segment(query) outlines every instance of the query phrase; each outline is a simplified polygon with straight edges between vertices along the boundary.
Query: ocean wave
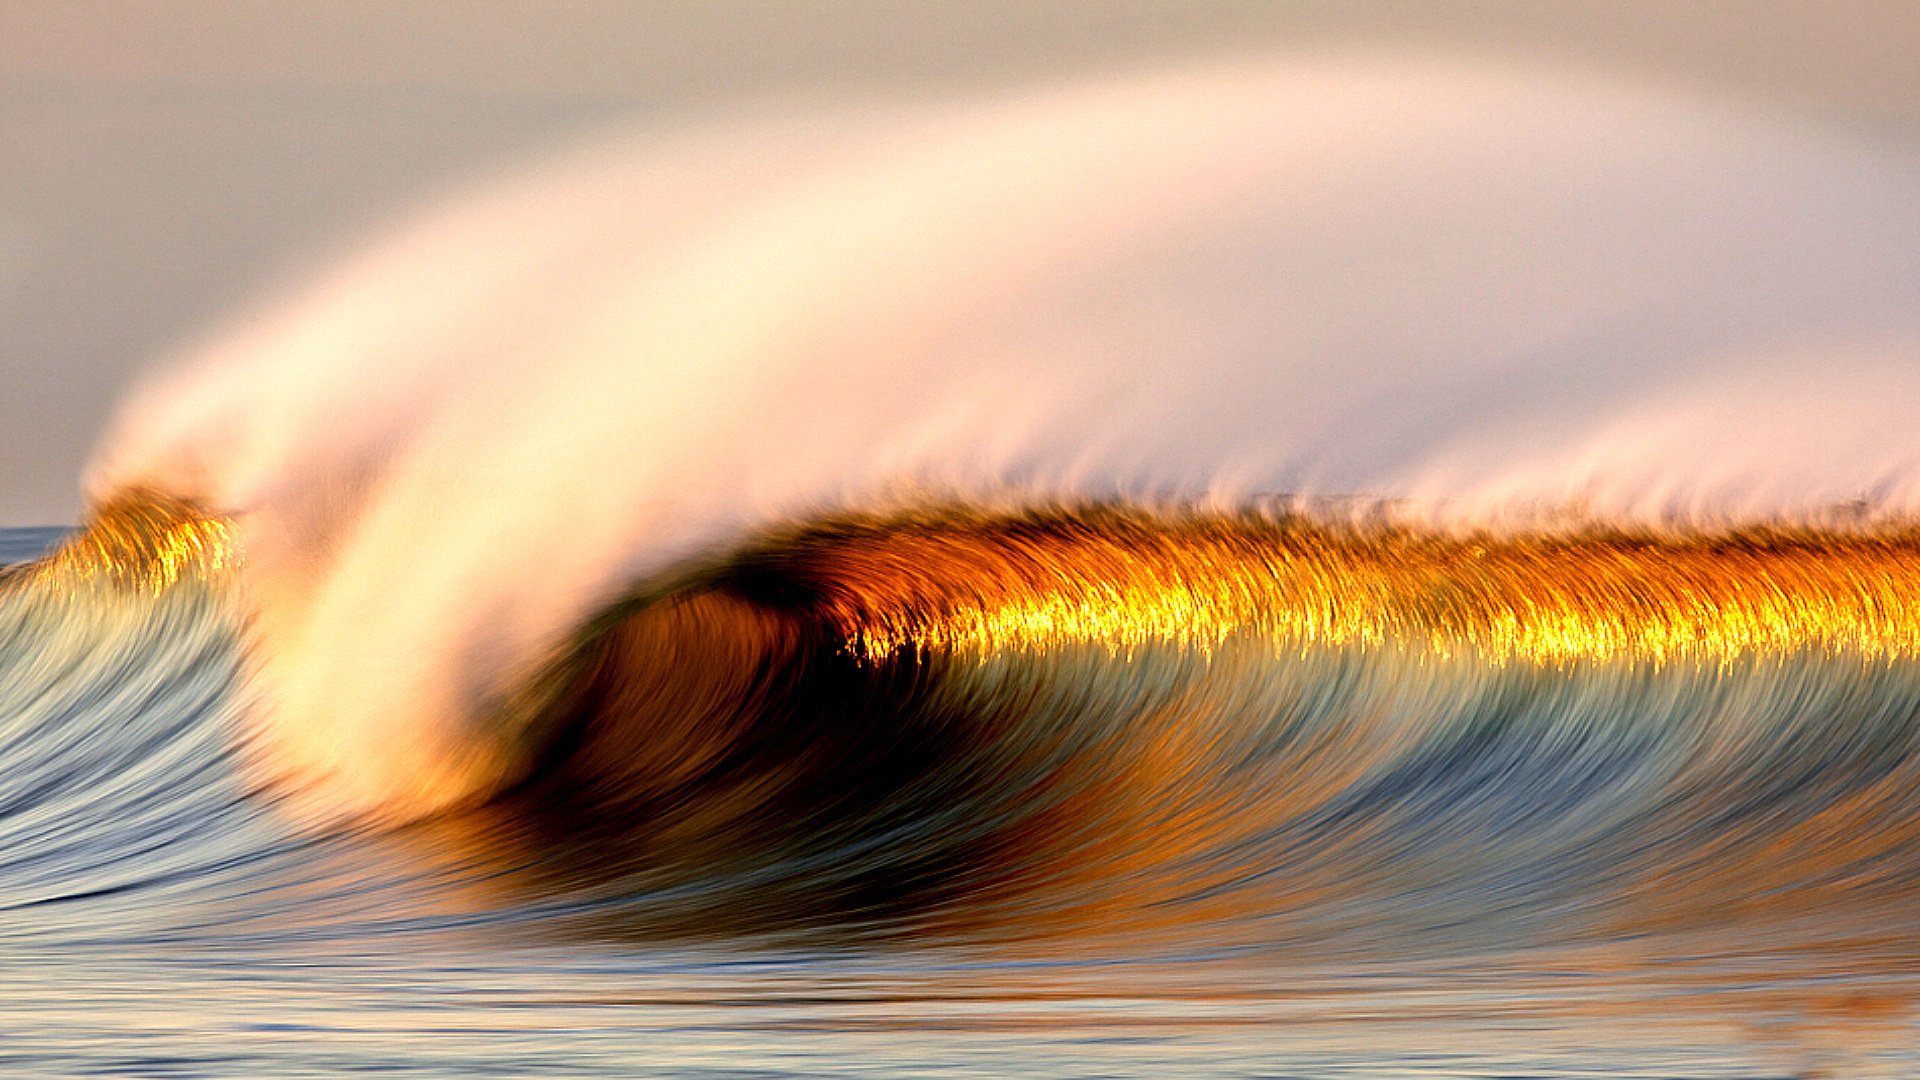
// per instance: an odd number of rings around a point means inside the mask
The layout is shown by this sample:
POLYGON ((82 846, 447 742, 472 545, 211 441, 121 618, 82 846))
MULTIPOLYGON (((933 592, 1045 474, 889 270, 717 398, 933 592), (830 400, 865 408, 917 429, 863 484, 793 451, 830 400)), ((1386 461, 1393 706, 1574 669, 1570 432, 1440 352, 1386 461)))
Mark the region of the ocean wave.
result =
MULTIPOLYGON (((1007 99, 700 125, 583 150, 429 215, 317 285, 188 356, 134 399, 96 462, 94 522, 45 560, 8 574, 0 602, 27 621, 130 611, 129 650, 218 639, 235 725, 236 762, 293 835, 380 837, 462 898, 448 910, 602 934, 1056 942, 1414 955, 1637 941, 1765 922, 1805 944, 1904 941, 1912 929, 1920 733, 1920 510, 1911 415, 1920 398, 1920 170, 1909 151, 1596 80, 1388 56, 1237 65, 1007 99)), ((28 666, 51 674, 93 662, 53 641, 28 666)))
POLYGON ((764 533, 840 515, 888 516, 946 504, 988 514, 1093 504, 1230 514, 1277 504, 1389 517, 1418 528, 1515 530, 1566 520, 1608 527, 1816 524, 1846 504, 1867 520, 1914 516, 1920 170, 1904 147, 1585 76, 1387 54, 1247 62, 984 100, 692 123, 579 150, 427 214, 304 292, 263 308, 137 394, 101 450, 91 481, 98 500, 151 489, 230 521, 242 550, 261 727, 313 800, 312 814, 409 816, 480 799, 514 779, 521 734, 498 725, 545 657, 634 585, 721 557, 764 533))
MULTIPOLYGON (((897 517, 826 520, 780 532, 640 588, 586 622, 508 701, 498 789, 389 834, 461 894, 456 908, 500 911, 557 932, 633 938, 1070 944, 1076 955, 1259 948, 1327 959, 1471 955, 1729 933, 1799 948, 1853 948, 1910 933, 1920 870, 1920 533, 1892 527, 1451 534, 1282 514, 1226 515, 1086 506, 1008 515, 945 507, 897 517)), ((200 641, 246 638, 229 525, 174 503, 113 506, 66 548, 12 579, 8 602, 95 610, 200 612, 122 632, 136 670, 200 641)), ((107 680, 126 694, 154 682, 145 674, 107 680)), ((271 804, 298 808, 301 792, 280 790, 271 804)))

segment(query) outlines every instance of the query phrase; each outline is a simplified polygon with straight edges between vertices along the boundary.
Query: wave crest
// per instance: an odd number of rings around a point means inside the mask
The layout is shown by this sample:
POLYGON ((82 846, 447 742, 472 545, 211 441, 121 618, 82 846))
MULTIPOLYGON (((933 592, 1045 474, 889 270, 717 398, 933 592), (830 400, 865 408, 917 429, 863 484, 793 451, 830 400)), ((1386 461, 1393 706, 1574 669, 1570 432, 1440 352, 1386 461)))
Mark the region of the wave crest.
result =
MULTIPOLYGON (((513 700, 581 626, 628 591, 722 559, 764 533, 830 518, 953 504, 991 516, 1066 504, 1240 514, 1283 492, 1311 501, 1354 492, 1412 527, 1504 530, 1575 504, 1606 525, 1804 522, 1819 508, 1859 498, 1893 520, 1917 512, 1911 416, 1920 399, 1920 172, 1910 151, 1601 80, 1408 56, 1332 56, 1243 63, 993 100, 696 124, 587 150, 467 197, 193 355, 137 398, 103 446, 92 481, 98 493, 151 489, 233 522, 255 646, 263 737, 320 804, 403 817, 483 799, 522 776, 529 713, 513 700)), ((1828 592, 1830 639, 1878 635, 1876 598, 1828 592)), ((1735 605, 1715 633, 1801 635, 1770 607, 1735 605)), ((1644 611, 1613 599, 1633 627, 1697 625, 1644 611)), ((1535 638, 1623 632, 1586 616, 1535 638)), ((1380 608, 1362 636, 1395 637, 1404 612, 1380 608)), ((1283 621, 1286 597, 1247 598, 1283 621)), ((1134 585, 1086 585, 1093 602, 1134 585)))

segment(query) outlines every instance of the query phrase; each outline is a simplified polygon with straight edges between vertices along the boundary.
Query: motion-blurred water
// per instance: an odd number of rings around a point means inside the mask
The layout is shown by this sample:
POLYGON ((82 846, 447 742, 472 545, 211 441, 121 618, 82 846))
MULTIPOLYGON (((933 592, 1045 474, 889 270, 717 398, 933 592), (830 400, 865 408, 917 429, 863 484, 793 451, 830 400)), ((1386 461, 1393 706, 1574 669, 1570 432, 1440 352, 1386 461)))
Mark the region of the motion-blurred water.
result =
POLYGON ((1898 140, 1743 114, 1736 106, 1540 68, 1392 55, 1275 58, 1005 98, 713 121, 610 141, 468 196, 190 354, 135 395, 100 447, 83 528, 0 532, 0 619, 0 1067, 11 1074, 1661 1076, 1912 1075, 1920 953, 1920 348, 1920 160, 1898 140))
MULTIPOLYGON (((0 593, 0 713, 6 720, 0 799, 0 1062, 11 1075, 822 1075, 1598 1076, 1729 1077, 1913 1074, 1917 945, 1911 844, 1859 835, 1858 829, 1914 830, 1920 676, 1910 665, 1775 661, 1717 674, 1634 666, 1605 678, 1545 676, 1399 672, 1389 658, 1245 669, 1216 656, 1211 684, 1155 660, 1030 659, 1071 679, 1127 679, 1120 698, 1015 699, 1012 708, 1087 729, 1067 732, 976 711, 1000 735, 919 735, 880 754, 815 727, 831 758, 805 767, 806 748, 776 739, 747 747, 765 777, 815 768, 892 809, 876 819, 855 803, 822 811, 826 840, 745 814, 746 846, 701 835, 702 807, 653 802, 576 805, 555 792, 399 828, 303 826, 239 756, 240 639, 224 585, 191 577, 156 593, 44 574, 0 593), (1188 724, 1209 714, 1190 695, 1212 692, 1236 711, 1175 737, 1180 759, 1152 775, 1137 725, 1158 723, 1141 671, 1185 686, 1188 724), (974 826, 996 826, 950 879, 926 854, 974 826), (1124 761, 1132 782, 1116 787, 1074 772, 1083 756, 1124 761), (647 821, 608 817, 644 811, 678 823, 687 852, 660 849, 647 821), (1212 770, 1243 802, 1207 806, 1192 771, 1212 770), (804 886, 891 880, 889 893, 804 886), (1112 699, 1138 707, 1110 730, 1112 699), (1013 880, 980 858, 1025 868, 1013 880)), ((890 682, 881 697, 900 723, 925 725, 923 694, 890 682)), ((741 786, 716 769, 680 797, 738 798, 755 765, 741 786)), ((31 549, 52 537, 11 532, 8 543, 31 549)), ((833 711, 782 722, 832 724, 833 711)), ((809 816, 789 791, 781 813, 809 816)))

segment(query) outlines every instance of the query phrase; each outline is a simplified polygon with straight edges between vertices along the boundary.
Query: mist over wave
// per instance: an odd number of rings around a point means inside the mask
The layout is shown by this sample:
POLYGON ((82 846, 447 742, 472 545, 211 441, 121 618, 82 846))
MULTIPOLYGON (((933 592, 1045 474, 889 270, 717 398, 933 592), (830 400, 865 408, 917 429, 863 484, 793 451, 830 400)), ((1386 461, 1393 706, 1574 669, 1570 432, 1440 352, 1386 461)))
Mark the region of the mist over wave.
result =
POLYGON ((1920 394, 1920 160, 1908 149, 1600 79, 1402 55, 1251 62, 955 104, 822 108, 803 118, 718 120, 614 138, 455 201, 185 358, 136 397, 104 444, 89 483, 99 499, 150 489, 238 523, 269 755, 339 807, 407 814, 488 796, 526 776, 530 735, 510 701, 597 613, 633 589, 727 557, 769 533, 847 513, 888 516, 935 505, 1005 513, 1100 504, 1228 514, 1353 497, 1365 511, 1436 528, 1532 529, 1545 521, 1701 525, 1814 520, 1852 501, 1887 519, 1915 512, 1913 409, 1920 394))

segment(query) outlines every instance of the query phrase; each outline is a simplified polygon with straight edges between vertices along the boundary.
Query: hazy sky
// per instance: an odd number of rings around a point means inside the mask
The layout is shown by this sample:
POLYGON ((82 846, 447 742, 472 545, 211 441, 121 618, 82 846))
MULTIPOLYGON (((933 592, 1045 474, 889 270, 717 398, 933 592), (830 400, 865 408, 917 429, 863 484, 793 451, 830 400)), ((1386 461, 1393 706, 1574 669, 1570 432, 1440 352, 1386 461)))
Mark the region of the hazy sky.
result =
POLYGON ((1411 43, 1630 69, 1779 109, 1821 113, 1847 122, 1920 130, 1920 3, 1465 3, 948 0, 805 2, 534 0, 188 2, 0 0, 0 526, 66 522, 79 512, 76 476, 108 412, 133 374, 366 229, 459 177, 630 115, 811 92, 923 93, 1200 55, 1362 42, 1411 43))

